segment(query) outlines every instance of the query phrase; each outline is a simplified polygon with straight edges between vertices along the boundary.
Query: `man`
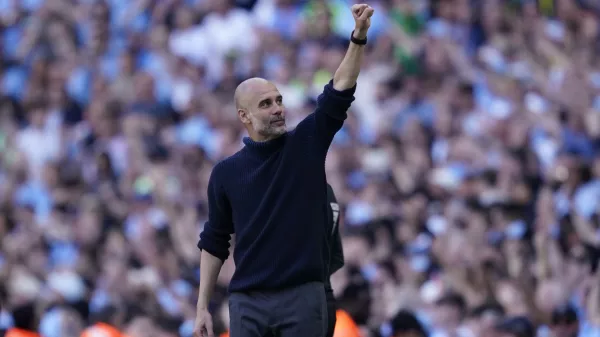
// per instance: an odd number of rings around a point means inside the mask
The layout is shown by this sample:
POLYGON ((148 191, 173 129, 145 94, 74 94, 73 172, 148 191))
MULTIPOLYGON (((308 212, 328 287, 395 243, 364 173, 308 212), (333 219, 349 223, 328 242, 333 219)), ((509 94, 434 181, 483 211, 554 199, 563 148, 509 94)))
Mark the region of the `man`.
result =
MULTIPOLYGON (((328 225, 327 232, 329 253, 328 260, 329 275, 331 275, 343 267, 344 263, 343 251, 339 232, 340 210, 336 197, 331 185, 327 184, 327 193, 328 225)), ((327 330, 326 337, 334 337, 334 331, 337 332, 340 328, 346 330, 350 330, 349 325, 345 323, 351 320, 345 312, 337 310, 335 299, 329 276, 325 283, 325 289, 327 305, 327 330), (337 328, 338 316, 340 316, 340 324, 347 326, 337 328)), ((230 337, 229 333, 225 332, 220 337, 230 337)))
POLYGON ((4 337, 40 337, 40 334, 37 333, 38 319, 38 315, 36 312, 35 304, 31 302, 19 306, 12 310, 12 315, 14 323, 14 326, 5 332, 4 337))
POLYGON ((348 50, 333 79, 319 96, 316 111, 301 121, 293 131, 287 132, 282 96, 273 84, 263 79, 254 78, 245 81, 236 88, 235 100, 239 120, 244 124, 249 134, 244 140, 245 146, 238 152, 215 166, 209 179, 208 194, 209 215, 198 245, 202 249, 199 294, 194 332, 196 337, 214 336, 208 305, 223 261, 228 257, 231 234, 236 233, 234 256, 236 269, 229 286, 230 333, 231 337, 264 336, 269 333, 283 337, 323 337, 327 327, 325 280, 328 275, 325 257, 327 221, 326 203, 327 191, 325 172, 325 157, 333 138, 342 126, 352 102, 373 9, 365 4, 352 6, 355 27, 348 50))
MULTIPOLYGON (((461 294, 453 292, 448 292, 435 302, 435 322, 436 330, 450 332, 456 332, 465 317, 467 306, 465 299, 461 294)), ((436 331, 431 332, 435 334, 436 331)))
POLYGON ((122 309, 112 305, 110 305, 99 312, 93 315, 92 319, 95 323, 83 330, 80 337, 92 337, 96 336, 113 337, 125 337, 125 334, 119 331, 118 326, 121 326, 124 320, 124 312, 122 309))
MULTIPOLYGON (((330 225, 328 228, 329 259, 328 266, 330 276, 344 266, 344 258, 340 235, 339 232, 339 222, 340 208, 336 197, 331 185, 327 184, 328 223, 330 225)), ((337 320, 337 308, 329 276, 325 280, 325 286, 327 306, 327 330, 326 337, 333 337, 337 320)))
POLYGON ((579 334, 579 321, 576 309, 572 305, 568 304, 557 308, 552 312, 551 323, 550 327, 551 335, 558 337, 577 337, 579 334))

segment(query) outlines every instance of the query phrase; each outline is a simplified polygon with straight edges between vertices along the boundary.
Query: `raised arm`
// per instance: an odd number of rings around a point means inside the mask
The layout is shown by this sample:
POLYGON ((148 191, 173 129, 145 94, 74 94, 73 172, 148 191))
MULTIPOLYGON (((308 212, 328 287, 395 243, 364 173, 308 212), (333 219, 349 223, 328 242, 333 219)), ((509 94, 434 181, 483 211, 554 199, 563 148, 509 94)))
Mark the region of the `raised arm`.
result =
POLYGON ((353 88, 356 84, 364 54, 364 51, 367 39, 367 33, 370 26, 371 17, 375 10, 366 4, 358 4, 352 6, 351 10, 355 21, 355 28, 351 37, 351 42, 343 60, 334 75, 333 82, 333 88, 337 91, 344 91, 353 88))
POLYGON ((351 9, 355 22, 355 28, 350 39, 350 44, 344 58, 335 73, 332 81, 326 85, 323 92, 318 98, 316 111, 300 123, 297 128, 298 132, 313 136, 316 131, 320 147, 326 153, 336 133, 340 130, 347 115, 347 111, 354 99, 354 93, 356 89, 356 83, 360 70, 365 48, 367 32, 370 26, 370 19, 374 11, 371 7, 365 4, 353 5, 351 9))

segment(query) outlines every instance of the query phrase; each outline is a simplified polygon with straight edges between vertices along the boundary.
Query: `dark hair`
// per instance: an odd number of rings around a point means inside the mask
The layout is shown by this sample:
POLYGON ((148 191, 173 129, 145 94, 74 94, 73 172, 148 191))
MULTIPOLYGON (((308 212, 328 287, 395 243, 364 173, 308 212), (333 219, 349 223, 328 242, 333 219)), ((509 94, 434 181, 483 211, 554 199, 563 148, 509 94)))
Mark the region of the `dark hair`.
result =
POLYGON ((370 307, 371 299, 369 285, 367 282, 357 269, 353 268, 350 272, 351 283, 345 288, 339 299, 338 304, 339 308, 348 312, 354 319, 357 324, 361 325, 366 324, 370 315, 370 307))
POLYGON ((118 314, 119 310, 118 306, 113 305, 109 305, 90 315, 90 320, 95 323, 105 323, 109 324, 113 323, 114 318, 118 314))
POLYGON ((460 312, 461 317, 464 317, 467 307, 466 301, 461 294, 451 292, 441 297, 441 298, 435 302, 437 306, 451 306, 457 308, 460 312))
POLYGON ((503 316, 505 315, 505 311, 501 304, 500 304, 496 302, 488 302, 476 307, 471 310, 468 316, 471 317, 478 318, 488 313, 492 313, 497 315, 499 316, 503 316))
POLYGON ((576 310, 572 306, 567 304, 568 305, 561 306, 553 310, 551 317, 551 323, 554 325, 560 325, 565 324, 569 325, 574 324, 578 322, 578 316, 576 310))
POLYGON ((427 335, 426 331, 421 323, 417 318, 413 312, 406 310, 401 310, 393 318, 390 323, 393 334, 415 332, 421 337, 426 337, 427 335))
POLYGON ((35 307, 33 303, 28 303, 17 307, 12 310, 12 315, 15 327, 24 330, 33 331, 37 331, 37 315, 35 307))

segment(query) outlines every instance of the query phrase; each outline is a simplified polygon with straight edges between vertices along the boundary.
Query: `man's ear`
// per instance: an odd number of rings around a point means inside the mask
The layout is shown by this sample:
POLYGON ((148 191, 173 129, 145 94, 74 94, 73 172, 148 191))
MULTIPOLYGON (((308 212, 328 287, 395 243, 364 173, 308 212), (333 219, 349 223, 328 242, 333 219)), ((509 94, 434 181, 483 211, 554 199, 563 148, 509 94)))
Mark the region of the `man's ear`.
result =
POLYGON ((238 117, 242 123, 247 124, 251 123, 250 122, 250 119, 248 115, 248 113, 246 109, 239 109, 237 110, 238 114, 238 117))

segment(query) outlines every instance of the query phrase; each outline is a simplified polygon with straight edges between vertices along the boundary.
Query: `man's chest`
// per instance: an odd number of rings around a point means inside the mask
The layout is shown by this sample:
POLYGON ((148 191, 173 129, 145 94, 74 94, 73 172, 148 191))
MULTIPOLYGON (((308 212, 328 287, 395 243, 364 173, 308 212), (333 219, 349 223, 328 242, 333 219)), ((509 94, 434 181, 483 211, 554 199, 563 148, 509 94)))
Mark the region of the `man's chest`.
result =
POLYGON ((324 166, 312 165, 300 157, 293 160, 281 154, 269 158, 261 162, 254 162, 247 166, 243 172, 241 171, 231 179, 225 183, 225 189, 234 215, 248 216, 261 209, 279 207, 292 207, 287 203, 299 203, 304 200, 312 198, 317 194, 325 194, 325 175, 324 166))

